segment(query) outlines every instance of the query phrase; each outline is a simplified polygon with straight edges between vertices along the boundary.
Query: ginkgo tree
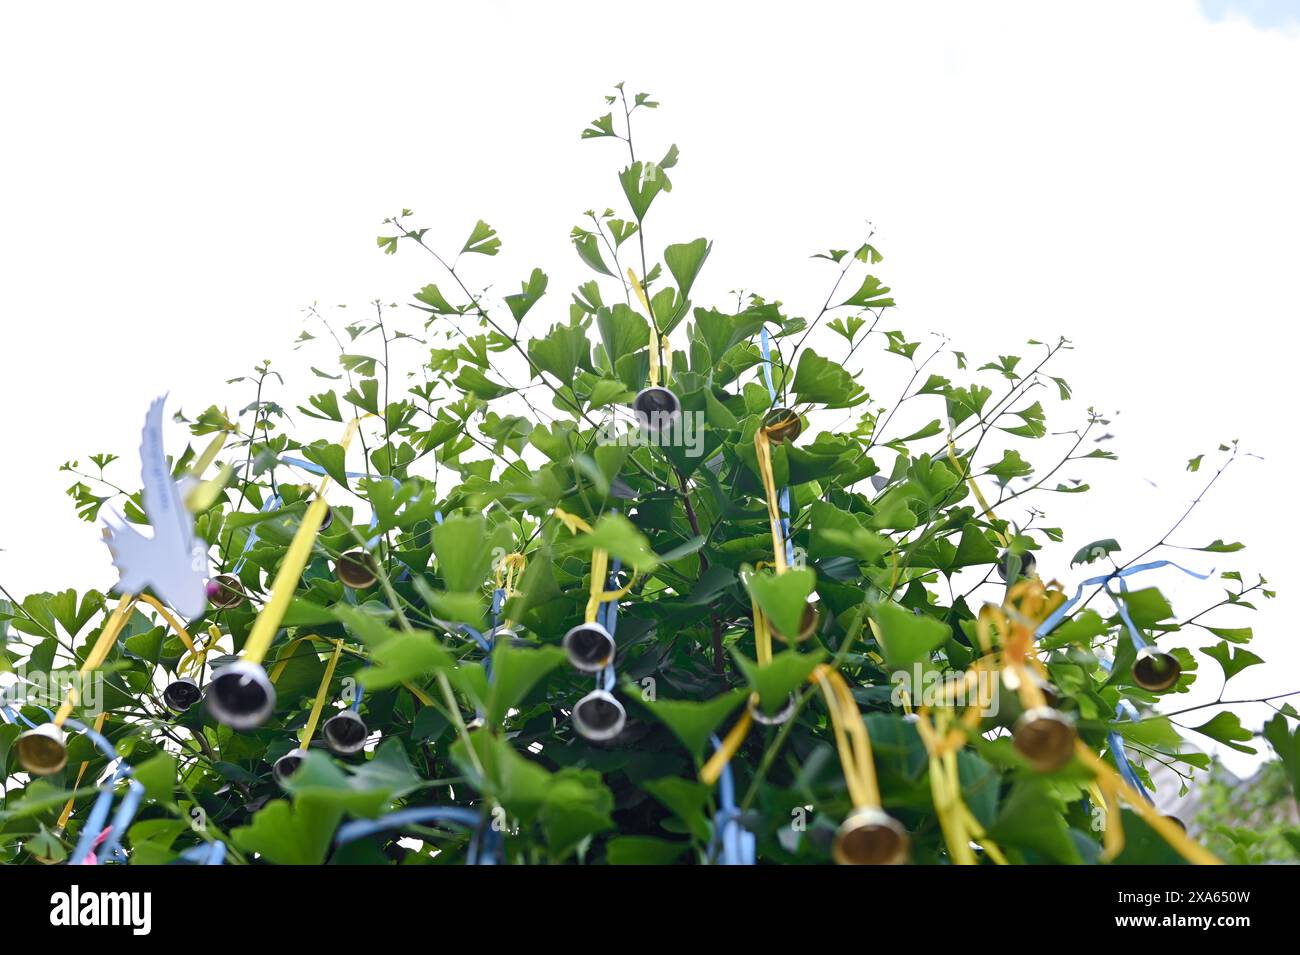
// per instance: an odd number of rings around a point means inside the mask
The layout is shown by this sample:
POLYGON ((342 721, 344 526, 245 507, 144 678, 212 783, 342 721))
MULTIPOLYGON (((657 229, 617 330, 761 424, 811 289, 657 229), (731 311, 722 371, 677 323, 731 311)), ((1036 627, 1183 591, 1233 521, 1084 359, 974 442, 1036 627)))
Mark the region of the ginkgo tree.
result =
MULTIPOLYGON (((1131 550, 1122 527, 1099 526, 1068 565, 1048 566, 1036 554, 1065 535, 1047 522, 1055 495, 1084 493, 1105 467, 1103 414, 1079 409, 1052 364, 1069 342, 1030 343, 1028 356, 971 357, 990 342, 923 344, 900 329, 874 237, 821 253, 830 291, 817 311, 800 316, 772 295, 741 291, 725 303, 693 300, 712 240, 663 241, 652 222, 680 170, 675 144, 649 158, 634 147, 633 124, 658 103, 618 86, 581 137, 614 150, 620 169, 568 236, 591 278, 558 303, 540 267, 495 296, 486 269, 503 240, 482 220, 461 241, 406 209, 384 221, 381 253, 423 257, 430 280, 398 302, 375 301, 362 315, 310 307, 299 339, 320 392, 300 393, 267 361, 229 385, 249 394, 176 418, 194 441, 169 461, 173 477, 208 481, 186 504, 213 567, 205 612, 184 620, 156 594, 75 588, 0 602, 7 684, 0 752, 6 780, 0 848, 6 862, 98 862, 359 863, 867 863, 1212 862, 1215 857, 1149 803, 1153 766, 1169 766, 1191 786, 1208 763, 1197 736, 1250 752, 1257 737, 1219 697, 1201 721, 1160 715, 1160 699, 1263 663, 1240 616, 1273 595, 1264 579, 1228 569, 1204 584, 1205 610, 1177 617, 1158 587, 1173 576, 1205 575, 1194 554, 1233 555, 1241 544, 1184 540, 1185 503, 1170 501, 1170 533, 1131 550), (76 671, 103 692, 69 692, 51 674, 76 671), (893 399, 871 393, 886 366, 903 382, 893 399), (96 815, 98 805, 131 806, 118 820, 96 815)), ((78 514, 97 523, 106 504, 149 534, 130 454, 68 462, 78 514)), ((1284 702, 1262 733, 1296 777, 1296 712, 1284 702)), ((1187 463, 1213 483, 1238 453, 1231 443, 1187 463)))

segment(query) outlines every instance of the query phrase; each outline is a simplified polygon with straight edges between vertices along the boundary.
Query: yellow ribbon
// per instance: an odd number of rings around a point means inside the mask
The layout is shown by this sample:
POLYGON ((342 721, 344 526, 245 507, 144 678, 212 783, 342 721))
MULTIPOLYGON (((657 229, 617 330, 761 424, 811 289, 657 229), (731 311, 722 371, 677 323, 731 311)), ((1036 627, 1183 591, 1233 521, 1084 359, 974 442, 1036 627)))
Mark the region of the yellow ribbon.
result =
POLYGON ((855 809, 882 807, 869 733, 848 685, 841 673, 826 664, 820 664, 810 674, 809 681, 817 683, 822 691, 830 716, 844 776, 855 809))
MULTIPOLYGON (((1178 825, 1161 815, 1144 798, 1125 783, 1123 779, 1081 741, 1077 745, 1076 750, 1079 760, 1093 772, 1097 784, 1107 797, 1106 806, 1116 805, 1115 800, 1120 798, 1178 853, 1194 865, 1221 865, 1221 861, 1206 849, 1190 839, 1178 825)), ((1108 833, 1112 823, 1119 836, 1119 847, 1123 845, 1119 814, 1115 811, 1113 819, 1108 819, 1108 833)))
POLYGON ((431 697, 419 687, 407 681, 403 681, 402 684, 423 706, 430 707, 435 705, 431 697))
POLYGON ((195 646, 191 637, 175 616, 159 601, 150 594, 139 595, 138 600, 147 604, 156 610, 179 637, 189 653, 195 653, 195 646))
POLYGON ((660 336, 656 324, 652 307, 645 292, 631 267, 628 267, 627 273, 637 297, 649 316, 649 383, 652 387, 660 385, 660 353, 662 349, 664 367, 663 372, 664 383, 667 383, 671 370, 670 347, 666 335, 660 336))
MULTIPOLYGON (((56 824, 56 828, 61 831, 65 828, 73 810, 75 797, 70 797, 65 804, 56 824)), ((89 765, 89 761, 84 761, 80 764, 72 790, 76 791, 89 765)), ((108 715, 107 711, 101 711, 97 717, 93 727, 96 733, 101 733, 108 715)))
POLYGON ((774 566, 778 575, 783 573, 788 569, 781 523, 781 516, 771 458, 770 441, 764 428, 760 426, 755 433, 755 447, 757 462, 765 493, 774 551, 774 566))
POLYGON ((176 671, 179 676, 188 673, 200 673, 205 663, 211 649, 223 637, 220 629, 215 625, 211 625, 208 630, 208 638, 200 649, 196 643, 194 650, 187 654, 178 662, 176 671))
POLYGON ((942 710, 933 717, 927 707, 922 707, 917 714, 916 726, 928 753, 932 798, 942 831, 953 862, 960 865, 978 864, 978 860, 970 846, 972 842, 979 844, 996 864, 1006 864, 1006 858, 997 845, 988 838, 983 828, 965 803, 961 794, 958 755, 960 748, 965 745, 966 735, 959 730, 949 728, 950 715, 942 710))
MULTIPOLYGON (((613 591, 604 591, 604 583, 608 570, 608 552, 600 548, 593 548, 591 564, 590 596, 585 610, 584 623, 591 623, 595 621, 601 603, 619 599, 629 593, 637 577, 635 568, 630 576, 629 581, 625 586, 613 591)), ((592 533, 592 527, 581 517, 557 507, 552 512, 574 535, 579 532, 592 533)))
MULTIPOLYGON (((194 513, 204 510, 214 502, 218 493, 234 469, 227 466, 213 479, 199 482, 188 494, 185 502, 187 509, 194 513)), ((196 478, 200 478, 211 464, 227 439, 229 432, 224 429, 214 437, 189 471, 196 478)))
MULTIPOLYGON (((307 509, 281 564, 271 588, 271 595, 255 621, 244 646, 244 659, 259 665, 264 659, 290 603, 307 562, 328 506, 324 494, 332 479, 325 475, 317 487, 315 497, 307 509)), ((346 451, 359 425, 359 419, 354 418, 349 424, 339 445, 346 451)))
POLYGON ((724 738, 721 745, 714 753, 701 769, 699 776, 701 782, 708 786, 716 784, 724 768, 736 752, 748 733, 753 721, 750 711, 747 707, 736 723, 724 738))
POLYGON ((506 606, 511 598, 518 593, 517 587, 522 578, 527 563, 525 554, 515 552, 504 556, 499 563, 495 572, 496 587, 502 591, 501 609, 503 622, 506 627, 512 627, 513 623, 504 613, 506 606))
MULTIPOLYGON (((79 680, 101 665, 106 658, 134 608, 137 599, 136 595, 124 595, 104 626, 98 639, 85 659, 79 670, 79 680)), ((54 719, 54 724, 61 727, 71 714, 76 702, 77 696, 75 688, 70 686, 64 700, 54 719)))
POLYGON ((342 650, 342 640, 337 638, 334 642, 334 648, 327 663, 307 721, 299 736, 301 749, 307 749, 313 737, 326 700, 332 678, 342 650))

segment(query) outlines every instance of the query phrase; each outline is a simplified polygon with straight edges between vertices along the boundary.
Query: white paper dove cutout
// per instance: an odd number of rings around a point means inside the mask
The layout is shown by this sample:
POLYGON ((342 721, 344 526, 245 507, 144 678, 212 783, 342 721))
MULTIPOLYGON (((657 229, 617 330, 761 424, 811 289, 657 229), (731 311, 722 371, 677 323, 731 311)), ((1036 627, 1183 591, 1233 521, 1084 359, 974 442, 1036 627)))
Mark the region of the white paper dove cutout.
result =
POLYGON ((151 404, 143 430, 140 450, 143 488, 143 508, 153 530, 152 537, 145 537, 116 512, 107 512, 105 518, 105 538, 120 576, 117 588, 120 593, 138 593, 149 586, 159 599, 187 618, 199 617, 206 610, 206 583, 209 567, 206 545, 195 538, 193 516, 185 505, 186 486, 193 486, 196 480, 188 475, 178 482, 172 479, 163 448, 162 421, 165 394, 151 404))

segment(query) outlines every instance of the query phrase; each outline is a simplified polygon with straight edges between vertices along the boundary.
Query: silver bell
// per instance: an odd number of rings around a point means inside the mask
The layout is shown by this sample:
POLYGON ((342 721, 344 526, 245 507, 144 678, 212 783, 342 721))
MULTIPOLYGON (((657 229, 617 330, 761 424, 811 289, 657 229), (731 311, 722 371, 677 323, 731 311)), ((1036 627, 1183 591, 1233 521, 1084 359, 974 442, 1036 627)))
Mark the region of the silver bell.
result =
POLYGON ((216 672, 211 679, 206 696, 208 710, 218 722, 238 730, 253 729, 267 720, 275 705, 275 690, 262 666, 243 660, 238 660, 216 672))
POLYGON ((294 748, 273 763, 272 773, 274 780, 283 788, 289 779, 301 766, 307 755, 307 751, 301 748, 294 748))
POLYGON ((349 709, 341 711, 326 721, 322 728, 322 735, 329 749, 339 755, 349 755, 354 754, 362 749, 369 734, 365 721, 354 711, 349 709))
POLYGON ((598 689, 592 691, 577 702, 572 711, 572 720, 576 731, 586 739, 594 741, 605 741, 618 736, 626 722, 626 712, 621 703, 608 691, 598 689))
POLYGON ((612 662, 616 647, 614 638, 603 625, 593 622, 578 625, 567 632, 562 641, 562 645, 572 666, 580 671, 590 673, 599 672, 612 662))

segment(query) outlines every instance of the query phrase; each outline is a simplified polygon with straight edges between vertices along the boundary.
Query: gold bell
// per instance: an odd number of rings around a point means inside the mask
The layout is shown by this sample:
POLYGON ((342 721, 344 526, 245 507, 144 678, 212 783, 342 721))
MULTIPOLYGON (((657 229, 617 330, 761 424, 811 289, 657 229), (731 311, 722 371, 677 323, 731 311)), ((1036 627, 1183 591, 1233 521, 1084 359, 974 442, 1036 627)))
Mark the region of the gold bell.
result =
POLYGON ((1132 669, 1133 677, 1138 686, 1152 692, 1163 692, 1177 683, 1181 673, 1181 665, 1173 655, 1148 646, 1139 649, 1132 669))
POLYGON ((365 589, 375 584, 378 578, 378 568, 372 555, 368 552, 358 548, 342 554, 335 563, 335 574, 338 580, 353 590, 365 589))
POLYGON ((598 672, 604 669, 614 658, 616 646, 614 638, 603 625, 594 622, 581 624, 569 630, 563 638, 562 645, 572 666, 582 672, 598 672))
POLYGON ((1056 772, 1069 763, 1073 757, 1077 738, 1072 719, 1052 707, 1043 706, 1026 710, 1016 722, 1013 737, 1013 745, 1037 772, 1056 772))
POLYGON ((910 840, 908 833, 899 822, 878 807, 863 807, 852 812, 838 827, 831 852, 836 863, 842 865, 896 865, 906 863, 909 854, 910 840))
POLYGON ((207 596, 210 603, 217 609, 228 609, 238 606, 246 600, 246 594, 239 579, 231 574, 220 574, 208 582, 207 589, 207 596))
POLYGON ((47 722, 25 732, 18 737, 16 743, 17 755, 22 768, 33 775, 46 776, 62 771, 67 762, 67 753, 64 730, 53 722, 47 722))
POLYGON ((621 703, 610 692, 597 688, 579 700, 572 710, 572 720, 576 731, 586 739, 594 741, 605 741, 618 736, 626 723, 626 712, 621 703))
POLYGON ((652 386, 644 389, 637 394, 633 402, 634 411, 641 427, 646 430, 656 432, 670 429, 675 426, 681 415, 681 404, 677 396, 669 389, 657 386, 652 386))
POLYGON ((802 431, 802 420, 797 413, 787 408, 781 407, 775 407, 768 411, 762 420, 761 426, 770 441, 777 444, 792 442, 798 438, 802 431))

